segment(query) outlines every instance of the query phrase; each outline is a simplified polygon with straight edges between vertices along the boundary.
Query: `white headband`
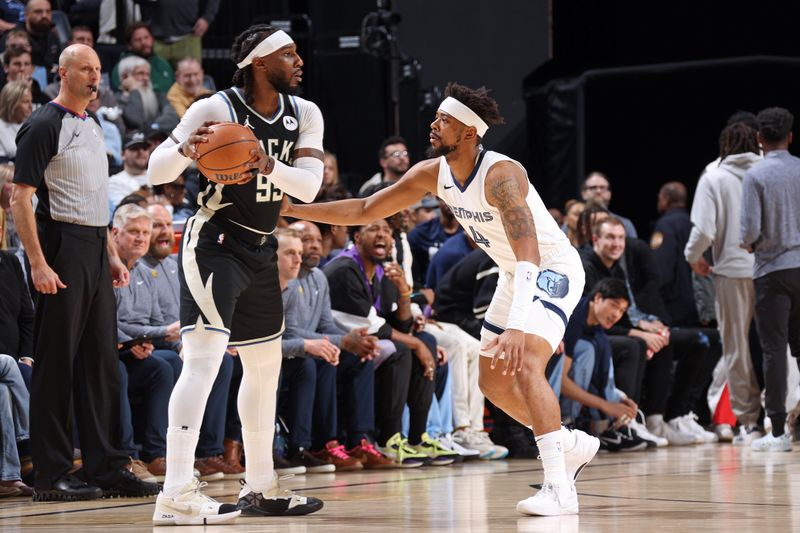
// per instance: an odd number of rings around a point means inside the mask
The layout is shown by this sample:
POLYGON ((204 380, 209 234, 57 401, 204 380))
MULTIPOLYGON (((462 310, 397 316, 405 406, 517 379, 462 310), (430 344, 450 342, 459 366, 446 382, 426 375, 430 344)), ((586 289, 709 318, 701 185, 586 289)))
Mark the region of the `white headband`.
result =
POLYGON ((479 136, 484 137, 489 127, 477 114, 468 107, 453 97, 448 97, 439 105, 439 110, 445 112, 458 120, 468 126, 475 127, 479 136))
POLYGON ((237 64, 237 68, 241 69, 251 64, 254 58, 268 55, 283 47, 294 43, 291 37, 282 30, 278 30, 270 35, 259 43, 242 61, 237 64))

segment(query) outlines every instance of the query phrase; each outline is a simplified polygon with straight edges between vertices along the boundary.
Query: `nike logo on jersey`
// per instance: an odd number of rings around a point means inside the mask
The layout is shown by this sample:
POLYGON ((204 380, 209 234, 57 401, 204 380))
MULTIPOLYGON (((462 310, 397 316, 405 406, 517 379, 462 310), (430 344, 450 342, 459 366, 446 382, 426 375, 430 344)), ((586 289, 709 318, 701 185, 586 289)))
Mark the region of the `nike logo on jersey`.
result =
POLYGON ((137 287, 138 286, 144 283, 144 282, 140 280, 141 281, 137 281, 136 285, 137 283, 137 287))
POLYGON ((445 190, 450 189, 454 187, 453 185, 447 186, 449 185, 445 185, 444 188, 445 190))

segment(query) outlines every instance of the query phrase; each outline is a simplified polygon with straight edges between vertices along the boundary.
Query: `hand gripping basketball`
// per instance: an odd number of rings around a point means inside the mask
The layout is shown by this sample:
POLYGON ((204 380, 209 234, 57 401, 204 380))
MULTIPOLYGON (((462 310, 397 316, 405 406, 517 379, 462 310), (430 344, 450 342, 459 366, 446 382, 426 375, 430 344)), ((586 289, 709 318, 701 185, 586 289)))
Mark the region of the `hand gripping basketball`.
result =
POLYGON ((186 142, 190 150, 184 150, 185 154, 195 160, 198 168, 206 178, 213 182, 225 185, 243 183, 253 178, 258 167, 252 154, 258 147, 258 142, 251 129, 240 124, 231 122, 213 123, 207 122, 195 131, 186 142))

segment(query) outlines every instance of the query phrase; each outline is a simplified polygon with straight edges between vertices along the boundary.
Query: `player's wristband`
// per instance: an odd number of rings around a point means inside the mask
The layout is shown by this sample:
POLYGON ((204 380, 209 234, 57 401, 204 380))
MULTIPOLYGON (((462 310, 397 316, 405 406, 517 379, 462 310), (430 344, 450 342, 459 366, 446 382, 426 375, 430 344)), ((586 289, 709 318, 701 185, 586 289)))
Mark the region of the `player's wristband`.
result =
POLYGON ((539 268, 533 263, 526 261, 517 261, 516 266, 514 280, 513 298, 506 324, 506 329, 514 329, 523 331, 532 305, 536 287, 536 283, 539 273, 539 268))

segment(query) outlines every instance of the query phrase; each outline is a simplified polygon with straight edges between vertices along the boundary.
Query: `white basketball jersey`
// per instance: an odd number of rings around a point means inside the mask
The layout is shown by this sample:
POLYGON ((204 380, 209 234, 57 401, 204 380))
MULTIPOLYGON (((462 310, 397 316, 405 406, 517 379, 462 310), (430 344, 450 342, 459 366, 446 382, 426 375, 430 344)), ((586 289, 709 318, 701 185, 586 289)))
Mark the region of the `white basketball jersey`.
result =
MULTIPOLYGON (((480 154, 473 172, 462 187, 453 176, 444 155, 440 159, 437 189, 438 195, 451 209, 456 218, 467 233, 497 264, 502 271, 514 273, 517 261, 504 229, 499 210, 488 203, 485 194, 485 178, 492 165, 501 161, 509 161, 520 167, 527 178, 527 173, 520 163, 502 154, 484 150, 480 154)), ((529 182, 526 200, 534 219, 540 256, 544 261, 555 253, 571 246, 564 232, 560 229, 533 186, 529 182)))

